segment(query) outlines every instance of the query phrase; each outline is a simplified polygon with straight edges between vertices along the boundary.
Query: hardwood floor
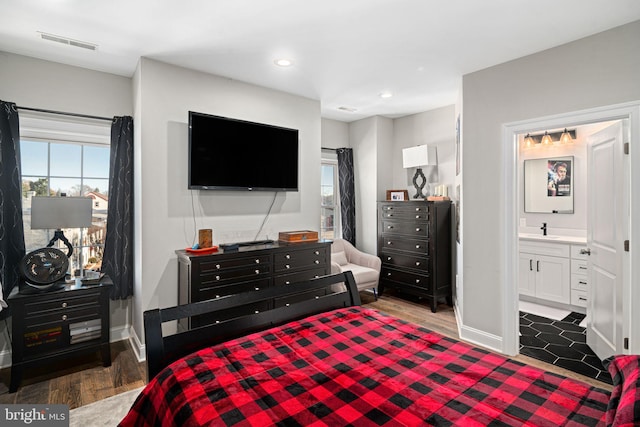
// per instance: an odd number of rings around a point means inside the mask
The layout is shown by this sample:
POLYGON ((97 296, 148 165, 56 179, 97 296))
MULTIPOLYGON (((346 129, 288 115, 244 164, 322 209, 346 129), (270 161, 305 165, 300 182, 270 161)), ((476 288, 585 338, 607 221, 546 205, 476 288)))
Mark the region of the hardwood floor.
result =
MULTIPOLYGON (((71 409, 143 386, 146 382, 146 363, 139 363, 127 340, 111 343, 112 363, 110 367, 103 368, 98 354, 71 359, 56 365, 49 365, 24 372, 22 384, 16 393, 9 394, 7 388, 10 378, 10 368, 0 370, 0 404, 15 403, 35 403, 68 404, 71 409)), ((439 304, 437 313, 431 313, 427 300, 413 301, 399 298, 392 295, 385 295, 376 301, 371 293, 363 292, 361 296, 363 305, 374 308, 386 313, 415 323, 442 334, 460 340, 453 308, 443 304, 439 304)), ((582 381, 600 388, 611 390, 609 385, 519 354, 515 360, 552 372, 582 381)))

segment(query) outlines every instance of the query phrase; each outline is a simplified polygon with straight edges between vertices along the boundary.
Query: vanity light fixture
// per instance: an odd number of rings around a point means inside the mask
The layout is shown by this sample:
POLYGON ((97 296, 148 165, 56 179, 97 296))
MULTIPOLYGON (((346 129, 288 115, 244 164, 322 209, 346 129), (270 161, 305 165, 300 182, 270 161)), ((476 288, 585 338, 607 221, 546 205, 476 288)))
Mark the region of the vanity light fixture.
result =
POLYGON ((564 144, 573 143, 574 141, 569 131, 565 128, 560 138, 560 144, 564 144))
POLYGON ((550 146, 554 143, 553 142, 550 135, 549 135, 547 131, 545 131, 545 133, 542 138, 541 143, 542 146, 550 146))
POLYGON ((527 133, 525 137, 523 142, 524 148, 532 148, 534 147, 536 143, 529 133, 527 133))

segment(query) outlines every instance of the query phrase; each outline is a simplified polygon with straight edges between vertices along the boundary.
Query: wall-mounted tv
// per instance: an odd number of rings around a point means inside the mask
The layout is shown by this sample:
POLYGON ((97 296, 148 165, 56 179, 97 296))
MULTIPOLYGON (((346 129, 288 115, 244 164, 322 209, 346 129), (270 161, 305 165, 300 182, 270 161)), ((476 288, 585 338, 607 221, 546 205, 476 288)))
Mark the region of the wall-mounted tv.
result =
POLYGON ((188 189, 211 190, 287 191, 298 191, 298 130, 189 111, 188 189))

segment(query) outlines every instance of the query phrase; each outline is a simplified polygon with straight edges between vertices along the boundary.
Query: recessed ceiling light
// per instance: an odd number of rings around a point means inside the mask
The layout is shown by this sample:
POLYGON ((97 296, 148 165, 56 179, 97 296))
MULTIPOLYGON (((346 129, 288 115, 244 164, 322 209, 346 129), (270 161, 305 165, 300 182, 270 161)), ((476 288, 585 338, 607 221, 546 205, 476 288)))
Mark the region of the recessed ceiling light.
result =
POLYGON ((288 59, 284 58, 280 58, 282 59, 277 59, 273 62, 277 65, 281 67, 289 67, 293 65, 293 60, 288 59))
POLYGON ((378 95, 382 98, 389 98, 393 96, 393 94, 392 93, 388 91, 385 91, 381 93, 378 95))

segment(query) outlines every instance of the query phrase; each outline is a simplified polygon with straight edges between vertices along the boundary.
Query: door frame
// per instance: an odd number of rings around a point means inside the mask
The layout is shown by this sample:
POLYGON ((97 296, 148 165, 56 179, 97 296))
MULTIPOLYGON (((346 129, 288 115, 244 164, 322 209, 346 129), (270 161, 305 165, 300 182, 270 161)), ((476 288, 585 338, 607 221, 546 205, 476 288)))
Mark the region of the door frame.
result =
MULTIPOLYGON (((518 228, 519 206, 518 189, 522 184, 522 180, 518 175, 518 154, 517 135, 546 129, 571 127, 612 120, 627 119, 629 124, 630 165, 640 165, 640 149, 633 149, 640 146, 640 101, 625 103, 553 115, 508 123, 502 125, 502 147, 505 173, 503 202, 504 210, 504 282, 502 309, 503 353, 510 355, 519 355, 518 270, 518 255, 519 249, 518 228)), ((623 273, 623 294, 624 308, 627 318, 623 326, 624 335, 629 338, 629 349, 626 353, 640 354, 640 328, 633 329, 632 325, 640 325, 640 310, 630 310, 633 306, 640 307, 640 285, 633 289, 630 283, 640 283, 640 268, 633 268, 634 265, 640 265, 640 227, 633 227, 634 222, 640 225, 640 198, 633 199, 634 189, 640 189, 640 167, 636 168, 630 167, 628 179, 629 221, 630 258, 627 269, 623 273)))

